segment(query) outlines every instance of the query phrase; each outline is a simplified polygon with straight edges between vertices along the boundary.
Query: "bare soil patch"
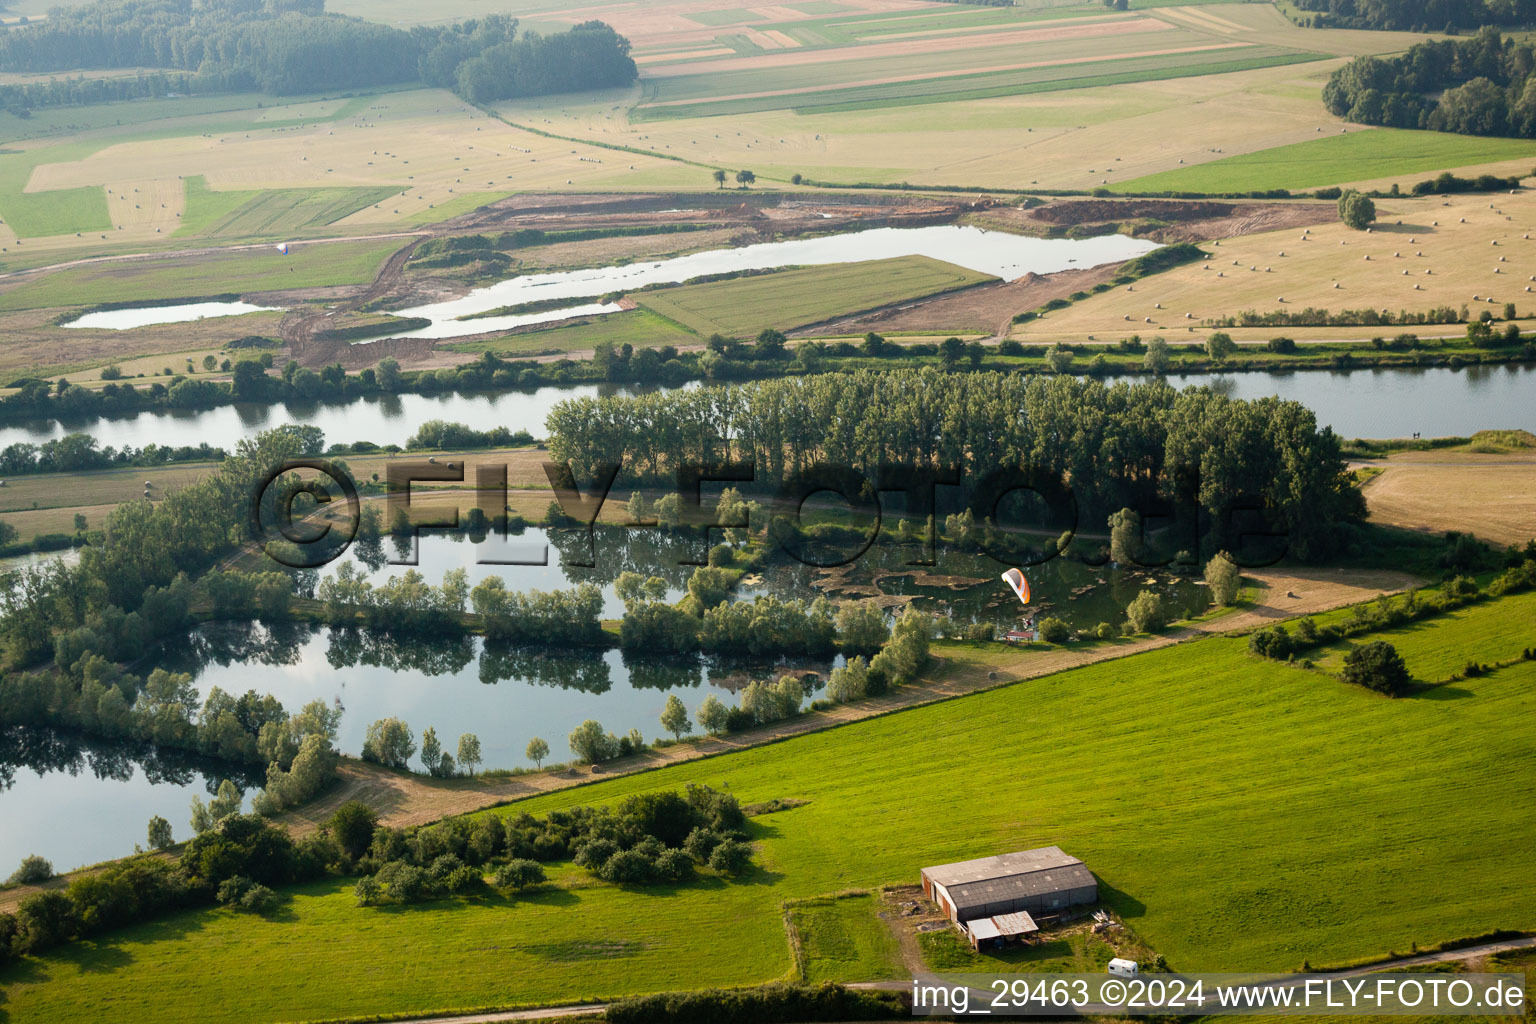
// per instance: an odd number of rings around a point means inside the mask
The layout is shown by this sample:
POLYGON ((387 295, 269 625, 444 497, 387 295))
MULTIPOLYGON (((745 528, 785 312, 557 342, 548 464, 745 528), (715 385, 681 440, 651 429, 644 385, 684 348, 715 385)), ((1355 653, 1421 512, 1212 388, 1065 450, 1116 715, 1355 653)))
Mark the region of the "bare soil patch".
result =
POLYGON ((868 332, 897 333, 985 332, 994 337, 1006 337, 1014 315, 1037 307, 1055 298, 1065 298, 1075 292, 1088 289, 1115 276, 1122 264, 1109 264, 1100 267, 1041 275, 1030 273, 1015 281, 982 286, 925 300, 893 306, 792 332, 797 337, 840 335, 861 335, 868 332))
POLYGON ((1372 521, 1428 533, 1462 531, 1499 545, 1522 545, 1536 536, 1536 453, 1492 455, 1470 453, 1416 452, 1398 454, 1384 462, 1371 463, 1384 469, 1363 488, 1372 521))

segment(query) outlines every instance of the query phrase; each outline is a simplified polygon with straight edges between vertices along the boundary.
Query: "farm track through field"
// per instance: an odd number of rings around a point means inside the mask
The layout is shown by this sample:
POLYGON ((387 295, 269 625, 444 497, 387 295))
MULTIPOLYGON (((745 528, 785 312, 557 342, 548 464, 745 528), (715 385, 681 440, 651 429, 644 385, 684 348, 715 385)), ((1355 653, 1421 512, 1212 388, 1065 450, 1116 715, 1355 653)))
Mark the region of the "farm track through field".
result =
MULTIPOLYGON (((1405 957, 1330 973, 1341 978, 1356 977, 1381 971, 1438 964, 1474 961, 1498 954, 1536 947, 1536 938, 1529 937, 1481 944, 1460 949, 1405 957)), ((463 1015, 433 1016, 412 1018, 399 1024, 498 1024, 502 1022, 553 1019, 590 1015, 599 1016, 604 1013, 605 1003, 587 1004, 463 1015)), ((911 982, 907 980, 886 980, 870 982, 853 982, 844 987, 855 990, 901 992, 911 989, 911 982)))

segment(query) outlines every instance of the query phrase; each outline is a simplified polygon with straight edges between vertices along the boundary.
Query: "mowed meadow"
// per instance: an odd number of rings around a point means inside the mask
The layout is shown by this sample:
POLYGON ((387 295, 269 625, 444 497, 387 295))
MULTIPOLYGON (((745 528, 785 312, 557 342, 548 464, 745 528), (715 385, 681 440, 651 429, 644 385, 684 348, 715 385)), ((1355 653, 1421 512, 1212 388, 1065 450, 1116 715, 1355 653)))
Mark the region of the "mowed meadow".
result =
MULTIPOLYGON (((1536 663, 1524 662, 1399 701, 1347 686, 1321 671, 1251 658, 1243 636, 1190 642, 745 751, 564 791, 488 813, 536 813, 696 783, 728 788, 745 803, 790 797, 806 804, 753 820, 759 871, 735 883, 709 878, 678 887, 622 889, 561 868, 555 885, 510 901, 491 896, 392 910, 358 909, 345 881, 300 887, 272 921, 221 911, 184 915, 28 961, 0 976, 11 1021, 194 1021, 232 989, 245 993, 229 1020, 307 1019, 549 1002, 785 978, 794 970, 783 926, 784 903, 890 883, 913 883, 921 866, 1052 843, 1082 857, 1099 878, 1103 900, 1178 970, 1265 970, 1341 964, 1500 929, 1536 928, 1536 896, 1529 887, 1528 842, 1536 817, 1524 788, 1536 765, 1536 663)), ((891 951, 850 904, 805 906, 796 913, 823 950, 807 973, 842 980, 889 971, 891 951)), ((1473 644, 1482 635, 1535 635, 1528 598, 1485 603, 1414 629, 1414 645, 1473 644)), ((1015 652, 940 646, 940 670, 1006 669, 1015 652)))

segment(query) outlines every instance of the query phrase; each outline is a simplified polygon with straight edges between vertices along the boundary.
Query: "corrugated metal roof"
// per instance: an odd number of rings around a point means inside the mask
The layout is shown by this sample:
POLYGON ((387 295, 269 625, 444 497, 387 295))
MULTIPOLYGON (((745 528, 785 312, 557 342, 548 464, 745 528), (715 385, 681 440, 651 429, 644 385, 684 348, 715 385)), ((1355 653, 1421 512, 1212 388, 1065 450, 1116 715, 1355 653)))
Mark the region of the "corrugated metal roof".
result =
POLYGON ((923 875, 946 888, 957 910, 961 909, 1096 885, 1093 875, 1079 859, 1066 854, 1060 848, 1052 846, 922 869, 923 875))
POLYGON ((979 918, 966 923, 966 927, 974 940, 983 941, 1001 937, 1002 933, 995 924, 992 918, 979 918))
POLYGON ((996 878, 1057 867, 1082 864, 1080 860, 1067 854, 1058 847, 1052 846, 1030 850, 1010 853, 921 869, 923 875, 947 887, 958 884, 996 878))
POLYGON ((1024 911, 1019 911, 1013 913, 998 915, 990 919, 1000 933, 1005 936, 1016 936, 1038 931, 1038 926, 1029 913, 1024 911))

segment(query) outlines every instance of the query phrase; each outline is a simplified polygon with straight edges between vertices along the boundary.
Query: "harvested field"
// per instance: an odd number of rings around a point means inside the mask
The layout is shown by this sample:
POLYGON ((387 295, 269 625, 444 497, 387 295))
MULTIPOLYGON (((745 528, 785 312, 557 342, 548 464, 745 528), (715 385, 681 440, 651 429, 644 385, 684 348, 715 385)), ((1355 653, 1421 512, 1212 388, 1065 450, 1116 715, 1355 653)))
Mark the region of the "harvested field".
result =
POLYGON ((1498 545, 1522 545, 1536 537, 1536 453, 1487 454, 1437 452, 1400 452, 1387 460, 1368 463, 1383 470, 1363 487, 1372 522, 1431 533, 1461 530, 1498 545))
MULTIPOLYGON (((1355 231, 1336 221, 1222 239, 1206 247, 1212 259, 1176 268, 1136 285, 1097 295, 1014 330, 1016 337, 1042 340, 1060 337, 1112 340, 1134 333, 1177 341, 1198 341, 1211 331, 1201 323, 1253 310, 1260 315, 1276 311, 1371 309, 1422 313, 1444 306, 1502 316, 1504 303, 1513 302, 1523 314, 1536 305, 1536 282, 1526 280, 1536 268, 1536 225, 1536 194, 1524 191, 1517 195, 1468 195, 1378 200, 1378 223, 1371 232, 1355 231)), ((1426 335, 1461 333, 1455 324, 1417 328, 1426 335)), ((1263 338, 1290 330, 1270 328, 1263 338)), ((1378 327, 1376 334, 1398 332, 1378 327)))
POLYGON ((835 320, 795 332, 796 337, 858 336, 871 331, 884 334, 923 334, 964 332, 1006 337, 1014 315, 1109 280, 1118 272, 1119 263, 1101 267, 1043 275, 1031 274, 1012 282, 985 285, 953 294, 892 306, 866 314, 835 320))

